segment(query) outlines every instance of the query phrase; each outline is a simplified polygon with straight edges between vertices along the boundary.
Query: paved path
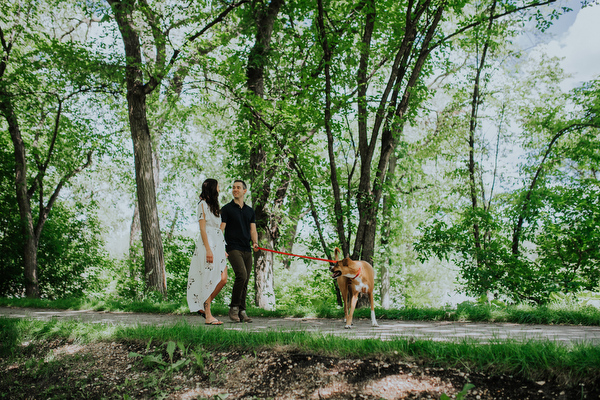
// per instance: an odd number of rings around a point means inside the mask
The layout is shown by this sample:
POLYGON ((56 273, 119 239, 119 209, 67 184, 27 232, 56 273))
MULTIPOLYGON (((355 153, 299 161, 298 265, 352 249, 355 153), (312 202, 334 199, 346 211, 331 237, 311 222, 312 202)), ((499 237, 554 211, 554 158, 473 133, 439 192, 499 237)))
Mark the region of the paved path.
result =
MULTIPOLYGON (((505 323, 448 322, 379 320, 379 327, 371 327, 370 320, 362 319, 355 320, 355 325, 351 330, 344 329, 342 320, 314 318, 253 318, 253 323, 235 323, 228 321, 226 317, 218 317, 226 323, 219 327, 210 326, 205 329, 222 329, 255 332, 262 332, 270 330, 286 332, 293 331, 302 331, 336 335, 359 339, 376 338, 384 340, 398 337, 442 341, 456 341, 466 338, 475 340, 499 342, 508 339, 520 341, 537 340, 549 340, 567 343, 572 342, 584 342, 600 345, 600 326, 548 325, 529 325, 505 323)), ((42 319, 40 320, 61 319, 74 319, 84 322, 125 325, 172 325, 183 321, 191 325, 205 326, 204 319, 196 315, 153 314, 120 312, 104 312, 85 310, 58 310, 26 308, 0 307, 0 317, 42 319)))

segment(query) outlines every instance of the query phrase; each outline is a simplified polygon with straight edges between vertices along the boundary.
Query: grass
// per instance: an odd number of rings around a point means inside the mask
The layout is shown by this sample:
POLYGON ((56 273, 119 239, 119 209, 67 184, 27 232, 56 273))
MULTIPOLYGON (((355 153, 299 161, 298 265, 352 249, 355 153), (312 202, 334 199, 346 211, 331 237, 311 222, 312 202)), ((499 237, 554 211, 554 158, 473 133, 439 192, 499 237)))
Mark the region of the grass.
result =
POLYGON ((215 352, 237 350, 250 354, 264 349, 273 348, 346 358, 368 358, 372 357, 422 362, 432 366, 448 368, 452 367, 491 374, 508 374, 535 380, 547 380, 554 379, 566 385, 596 382, 600 374, 600 347, 589 344, 566 345, 549 341, 531 341, 525 343, 514 341, 483 344, 470 340, 464 340, 452 343, 398 338, 393 340, 384 341, 373 339, 351 339, 329 335, 322 335, 305 332, 286 332, 276 331, 253 333, 196 327, 183 323, 163 327, 140 326, 111 326, 99 324, 91 324, 70 320, 37 321, 0 318, 0 356, 9 357, 16 352, 22 343, 50 341, 61 338, 83 343, 98 341, 139 341, 157 343, 177 342, 186 346, 199 347, 215 352))

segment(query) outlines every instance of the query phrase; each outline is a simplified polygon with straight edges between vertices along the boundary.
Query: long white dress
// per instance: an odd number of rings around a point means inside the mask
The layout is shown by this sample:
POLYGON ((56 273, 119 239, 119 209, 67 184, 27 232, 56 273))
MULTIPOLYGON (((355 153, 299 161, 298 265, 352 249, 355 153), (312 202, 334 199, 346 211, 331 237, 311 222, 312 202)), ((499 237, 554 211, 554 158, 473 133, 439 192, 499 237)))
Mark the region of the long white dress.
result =
POLYGON ((220 216, 215 216, 210 210, 206 202, 203 199, 198 206, 198 220, 206 219, 206 230, 209 246, 213 254, 213 263, 208 263, 206 259, 206 249, 201 235, 199 235, 191 262, 188 276, 187 297, 188 306, 191 312, 196 312, 199 310, 204 310, 204 303, 215 289, 221 279, 221 275, 226 267, 226 261, 225 240, 222 232, 220 228, 221 220, 220 216))

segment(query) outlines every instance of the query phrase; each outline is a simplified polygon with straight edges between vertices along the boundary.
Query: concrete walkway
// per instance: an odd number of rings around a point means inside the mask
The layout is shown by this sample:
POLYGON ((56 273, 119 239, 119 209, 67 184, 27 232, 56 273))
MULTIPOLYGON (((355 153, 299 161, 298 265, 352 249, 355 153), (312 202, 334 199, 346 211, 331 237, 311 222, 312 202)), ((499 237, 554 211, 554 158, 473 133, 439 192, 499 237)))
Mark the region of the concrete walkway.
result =
MULTIPOLYGON (((252 317, 253 323, 233 323, 223 316, 218 317, 225 322, 220 326, 206 326, 206 329, 221 329, 253 332, 278 331, 286 332, 302 331, 360 339, 371 338, 385 340, 396 338, 408 338, 441 341, 459 341, 465 338, 473 340, 499 342, 509 339, 518 341, 541 340, 548 340, 566 343, 589 343, 600 346, 600 326, 548 325, 528 325, 504 323, 449 322, 378 320, 379 327, 371 327, 369 319, 355 319, 353 329, 345 330, 343 320, 312 318, 272 318, 252 317)), ((17 318, 27 318, 43 320, 58 319, 74 319, 84 322, 118 325, 152 325, 156 326, 169 325, 184 322, 190 325, 205 327, 204 319, 196 315, 153 314, 120 312, 104 312, 84 310, 58 310, 26 308, 0 307, 0 317, 17 318)))

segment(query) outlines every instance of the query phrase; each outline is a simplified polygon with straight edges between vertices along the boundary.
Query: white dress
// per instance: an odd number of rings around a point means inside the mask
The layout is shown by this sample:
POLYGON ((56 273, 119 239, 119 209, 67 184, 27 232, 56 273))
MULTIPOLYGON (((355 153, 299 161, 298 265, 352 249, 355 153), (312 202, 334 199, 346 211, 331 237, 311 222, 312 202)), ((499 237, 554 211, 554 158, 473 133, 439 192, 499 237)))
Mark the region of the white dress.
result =
POLYGON ((201 234, 197 240, 188 275, 187 298, 188 306, 191 312, 196 312, 199 310, 204 310, 204 303, 212 293, 221 279, 221 275, 226 267, 226 259, 225 242, 223 234, 220 228, 221 218, 214 215, 210 210, 206 202, 203 199, 198 206, 198 220, 206 219, 206 230, 209 246, 213 254, 213 263, 208 263, 206 259, 206 250, 201 234))

